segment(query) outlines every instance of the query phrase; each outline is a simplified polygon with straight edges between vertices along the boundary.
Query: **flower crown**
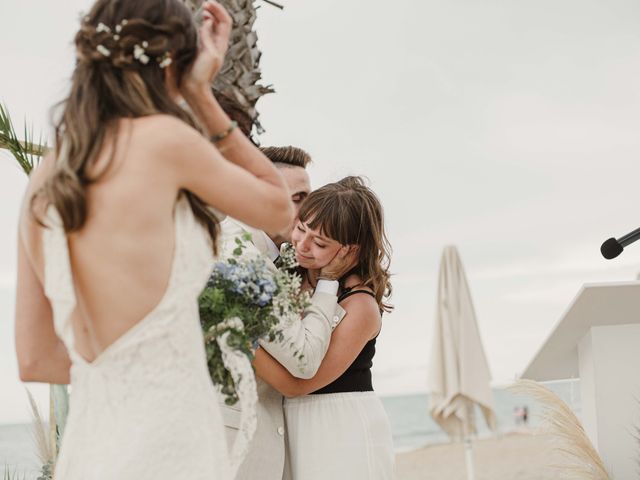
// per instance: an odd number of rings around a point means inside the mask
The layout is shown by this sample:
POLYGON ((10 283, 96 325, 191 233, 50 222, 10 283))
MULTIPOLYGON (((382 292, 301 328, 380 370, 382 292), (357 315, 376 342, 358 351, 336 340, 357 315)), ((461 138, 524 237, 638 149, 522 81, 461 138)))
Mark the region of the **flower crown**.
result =
MULTIPOLYGON (((105 40, 110 38, 112 44, 118 46, 123 28, 128 24, 128 19, 124 19, 113 28, 113 29, 101 22, 95 28, 95 34, 103 36, 101 42, 94 48, 98 53, 104 57, 108 58, 112 56, 112 50, 105 45, 105 40), (109 36, 104 37, 107 33, 109 36)), ((147 51, 149 44, 148 40, 144 40, 133 45, 133 59, 146 66, 149 63, 150 57, 147 51)), ((163 69, 171 65, 172 61, 171 55, 169 51, 165 51, 162 55, 156 57, 155 59, 159 67, 163 69)), ((89 18, 85 18, 86 23, 89 18)))

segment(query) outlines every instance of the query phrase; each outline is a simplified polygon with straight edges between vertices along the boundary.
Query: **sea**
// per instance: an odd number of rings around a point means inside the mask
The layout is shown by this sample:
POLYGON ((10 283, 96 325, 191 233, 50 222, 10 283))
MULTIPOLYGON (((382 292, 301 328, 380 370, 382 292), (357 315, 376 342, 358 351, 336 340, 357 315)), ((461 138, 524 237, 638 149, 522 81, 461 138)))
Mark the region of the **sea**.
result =
MULTIPOLYGON (((429 445, 447 442, 448 438, 428 414, 428 396, 425 392, 381 397, 384 406, 390 420, 395 448, 397 452, 405 452, 429 445)), ((26 424, 0 425, 0 478, 4 478, 5 472, 9 472, 14 480, 35 480, 39 475, 40 466, 36 456, 36 449, 30 425, 26 424)), ((503 434, 526 429, 534 429, 540 425, 541 406, 529 397, 514 393, 504 388, 493 388, 499 433, 503 434), (529 413, 527 425, 523 425, 516 415, 517 410, 526 406, 529 413)), ((574 381, 550 382, 545 384, 567 403, 580 416, 579 380, 574 381)), ((478 410, 478 437, 483 438, 491 435, 478 410)))

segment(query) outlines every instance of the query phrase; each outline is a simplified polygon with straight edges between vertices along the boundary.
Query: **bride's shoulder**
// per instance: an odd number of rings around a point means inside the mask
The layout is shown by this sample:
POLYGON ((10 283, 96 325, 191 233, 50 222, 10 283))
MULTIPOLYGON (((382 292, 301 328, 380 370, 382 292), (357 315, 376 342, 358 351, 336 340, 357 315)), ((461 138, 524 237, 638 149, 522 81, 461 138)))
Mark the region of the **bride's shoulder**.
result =
POLYGON ((184 142, 196 137, 202 136, 192 127, 182 120, 174 116, 166 114, 155 114, 141 117, 131 120, 133 134, 160 148, 173 145, 185 147, 184 142))
POLYGON ((208 143, 200 132, 179 118, 164 114, 157 114, 131 120, 131 141, 126 144, 131 152, 135 152, 135 157, 139 160, 144 159, 148 160, 148 167, 155 171, 162 167, 167 167, 166 170, 173 173, 178 173, 187 166, 185 162, 190 161, 203 142, 208 143))

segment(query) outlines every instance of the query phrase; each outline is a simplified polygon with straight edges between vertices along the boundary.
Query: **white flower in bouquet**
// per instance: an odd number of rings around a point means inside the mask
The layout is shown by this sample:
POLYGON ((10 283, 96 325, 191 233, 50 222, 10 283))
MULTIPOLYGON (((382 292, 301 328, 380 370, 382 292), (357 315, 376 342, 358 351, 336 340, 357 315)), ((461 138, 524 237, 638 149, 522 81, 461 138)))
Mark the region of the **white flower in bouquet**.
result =
POLYGON ((295 255, 292 248, 284 248, 281 257, 281 268, 277 270, 263 257, 245 253, 246 243, 251 240, 248 234, 242 238, 235 239, 236 247, 230 257, 216 263, 206 287, 199 298, 200 316, 205 338, 208 364, 212 379, 226 397, 226 403, 235 404, 238 400, 235 382, 228 368, 224 365, 220 343, 223 334, 228 333, 225 337, 227 346, 246 355, 249 361, 253 360, 257 340, 286 341, 281 329, 300 318, 310 301, 308 293, 301 291, 301 278, 296 269, 295 255))

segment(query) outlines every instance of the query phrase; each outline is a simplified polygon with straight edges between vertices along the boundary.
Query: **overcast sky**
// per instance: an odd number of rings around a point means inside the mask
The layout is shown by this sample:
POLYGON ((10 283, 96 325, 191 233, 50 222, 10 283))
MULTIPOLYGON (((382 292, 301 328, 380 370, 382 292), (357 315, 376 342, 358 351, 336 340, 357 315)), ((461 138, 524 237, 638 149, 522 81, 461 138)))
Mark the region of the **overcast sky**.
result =
MULTIPOLYGON (((640 247, 630 247, 618 260, 607 262, 598 253, 603 239, 621 235, 640 226, 636 192, 640 173, 640 4, 636 1, 557 0, 517 1, 439 0, 348 0, 284 0, 286 10, 261 6, 258 28, 264 80, 278 90, 258 103, 266 133, 260 139, 263 145, 293 144, 307 149, 314 158, 312 181, 316 187, 350 174, 366 174, 385 207, 393 254, 395 313, 385 317, 374 368, 376 389, 383 394, 424 391, 441 249, 448 244, 457 244, 467 271, 483 340, 496 385, 507 382, 524 369, 584 282, 632 281, 640 270, 640 247)), ((48 108, 64 95, 73 62, 72 40, 80 10, 89 7, 90 1, 3 0, 0 9, 0 101, 6 102, 20 131, 25 114, 38 132, 48 130, 48 108)), ((27 180, 8 154, 0 155, 0 424, 28 419, 26 396, 18 379, 13 344, 13 320, 15 285, 15 243, 17 210, 27 180)), ((46 403, 46 387, 35 386, 41 404, 46 403)))

